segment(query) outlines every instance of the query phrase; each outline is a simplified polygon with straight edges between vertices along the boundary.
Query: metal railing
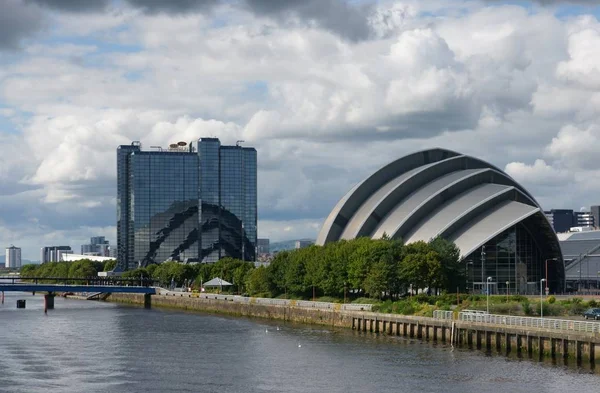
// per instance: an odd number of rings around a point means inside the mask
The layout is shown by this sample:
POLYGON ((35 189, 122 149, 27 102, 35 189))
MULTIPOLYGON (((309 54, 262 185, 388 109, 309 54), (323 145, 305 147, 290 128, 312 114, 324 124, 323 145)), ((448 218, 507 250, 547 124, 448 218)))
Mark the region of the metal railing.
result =
POLYGON ((435 310, 433 312, 433 318, 437 319, 446 320, 453 320, 454 318, 453 314, 455 314, 451 311, 435 310))
POLYGON ((466 322, 471 322, 509 326, 534 328, 591 333, 600 333, 600 323, 596 322, 592 322, 558 319, 526 317, 500 315, 480 313, 468 312, 458 312, 458 320, 466 322))
POLYGON ((204 293, 200 294, 196 293, 173 292, 167 291, 166 296, 185 297, 196 297, 211 300, 231 301, 235 303, 266 305, 272 305, 302 308, 309 308, 323 310, 367 311, 372 311, 372 304, 358 304, 350 303, 346 304, 323 302, 318 302, 298 300, 248 297, 235 295, 210 294, 204 293))

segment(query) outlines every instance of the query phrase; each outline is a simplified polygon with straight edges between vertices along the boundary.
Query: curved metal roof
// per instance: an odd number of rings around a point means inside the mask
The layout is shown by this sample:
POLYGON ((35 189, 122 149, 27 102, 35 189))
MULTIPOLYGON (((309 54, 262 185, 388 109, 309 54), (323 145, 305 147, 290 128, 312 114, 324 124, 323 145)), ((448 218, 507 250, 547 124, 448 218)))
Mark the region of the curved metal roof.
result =
POLYGON ((385 166, 357 185, 340 200, 326 220, 317 239, 317 244, 323 245, 328 242, 364 236, 380 239, 385 233, 392 238, 403 239, 408 243, 421 240, 428 241, 438 236, 454 241, 461 251, 462 257, 466 256, 511 226, 520 223, 529 226, 535 225, 540 241, 547 243, 544 248, 560 257, 558 240, 538 203, 524 188, 508 175, 496 167, 479 159, 452 151, 436 148, 407 155, 385 166))

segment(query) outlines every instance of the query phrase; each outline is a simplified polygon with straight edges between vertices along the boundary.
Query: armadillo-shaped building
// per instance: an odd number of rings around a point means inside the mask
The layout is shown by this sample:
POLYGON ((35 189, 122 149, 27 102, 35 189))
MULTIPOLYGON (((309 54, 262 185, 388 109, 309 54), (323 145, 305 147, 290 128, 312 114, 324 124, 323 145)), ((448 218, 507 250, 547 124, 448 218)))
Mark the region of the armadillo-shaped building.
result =
POLYGON ((383 167, 350 190, 337 204, 325 221, 316 243, 322 245, 328 242, 361 237, 381 238, 385 235, 407 243, 430 240, 439 236, 455 243, 460 250, 472 289, 476 292, 487 286, 495 293, 539 293, 543 278, 547 280, 551 292, 561 292, 564 281, 564 267, 558 239, 540 206, 528 191, 500 169, 482 160, 445 149, 436 148, 407 155, 383 167))

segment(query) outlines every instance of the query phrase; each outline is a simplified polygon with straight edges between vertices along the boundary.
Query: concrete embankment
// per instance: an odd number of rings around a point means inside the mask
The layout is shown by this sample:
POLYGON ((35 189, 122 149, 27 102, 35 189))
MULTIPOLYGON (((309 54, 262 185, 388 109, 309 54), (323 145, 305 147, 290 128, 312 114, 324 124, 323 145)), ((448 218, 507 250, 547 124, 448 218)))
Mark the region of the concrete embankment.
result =
MULTIPOLYGON (((346 311, 338 309, 323 310, 306 308, 246 303, 239 303, 223 300, 199 298, 186 294, 182 294, 178 296, 152 295, 152 306, 251 317, 263 318, 309 324, 315 324, 352 329, 358 331, 401 336, 441 342, 476 349, 541 359, 545 356, 564 360, 573 359, 579 364, 593 367, 600 359, 600 333, 587 333, 536 328, 509 326, 412 316, 385 314, 363 311, 346 311)), ((130 294, 112 294, 108 301, 144 305, 144 295, 130 294)))

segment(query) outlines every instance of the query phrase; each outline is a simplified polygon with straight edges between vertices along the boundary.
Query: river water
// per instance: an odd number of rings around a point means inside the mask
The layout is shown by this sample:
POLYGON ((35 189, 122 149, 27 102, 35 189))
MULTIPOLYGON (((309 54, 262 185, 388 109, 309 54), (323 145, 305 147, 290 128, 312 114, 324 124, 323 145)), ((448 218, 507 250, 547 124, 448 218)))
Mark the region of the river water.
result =
POLYGON ((499 355, 488 356, 479 351, 453 350, 447 346, 396 337, 375 336, 350 331, 202 314, 139 308, 107 303, 56 298, 55 309, 43 314, 43 296, 8 292, 4 304, 0 306, 0 392, 305 392, 478 392, 594 392, 600 389, 600 375, 581 369, 526 360, 508 359, 499 355), (27 299, 27 309, 16 309, 16 299, 27 299))

